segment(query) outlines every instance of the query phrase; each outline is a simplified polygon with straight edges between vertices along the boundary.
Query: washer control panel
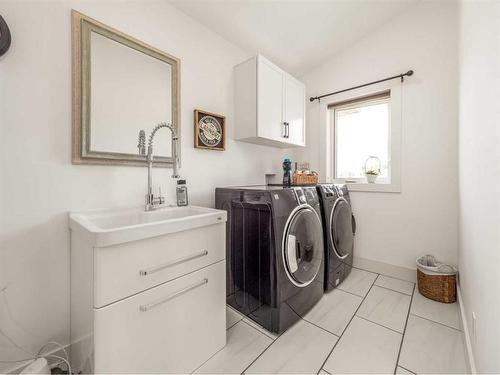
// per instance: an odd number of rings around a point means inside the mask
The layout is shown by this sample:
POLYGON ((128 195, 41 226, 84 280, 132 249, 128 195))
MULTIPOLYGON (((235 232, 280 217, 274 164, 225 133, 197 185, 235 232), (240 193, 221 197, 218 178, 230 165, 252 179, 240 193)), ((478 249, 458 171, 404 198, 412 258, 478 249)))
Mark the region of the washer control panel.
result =
POLYGON ((307 200, 302 189, 300 188, 294 188, 295 196, 296 194, 297 201, 299 204, 303 204, 307 203, 307 200))

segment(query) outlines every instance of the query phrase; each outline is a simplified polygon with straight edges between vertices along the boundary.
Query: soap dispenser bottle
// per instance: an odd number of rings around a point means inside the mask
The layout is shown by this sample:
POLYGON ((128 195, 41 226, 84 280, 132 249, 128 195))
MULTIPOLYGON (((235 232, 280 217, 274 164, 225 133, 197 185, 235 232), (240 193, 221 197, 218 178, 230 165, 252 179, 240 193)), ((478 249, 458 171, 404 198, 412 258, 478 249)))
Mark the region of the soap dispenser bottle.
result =
POLYGON ((290 159, 289 158, 285 158, 283 162, 283 172, 284 170, 283 179, 283 187, 290 187, 292 182, 291 179, 291 165, 292 163, 290 159))
POLYGON ((188 204, 188 193, 186 184, 186 180, 178 180, 177 183, 176 193, 177 197, 177 206, 187 206, 188 204))

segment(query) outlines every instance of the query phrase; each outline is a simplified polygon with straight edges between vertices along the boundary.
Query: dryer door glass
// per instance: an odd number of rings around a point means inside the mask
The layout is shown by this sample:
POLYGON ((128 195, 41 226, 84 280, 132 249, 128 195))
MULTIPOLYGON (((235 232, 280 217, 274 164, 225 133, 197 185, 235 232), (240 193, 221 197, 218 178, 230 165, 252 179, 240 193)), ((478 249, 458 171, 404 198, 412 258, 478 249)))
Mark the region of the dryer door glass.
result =
POLYGON ((314 280, 321 266, 324 251, 322 235, 322 229, 320 220, 314 209, 306 207, 297 211, 289 222, 288 228, 285 234, 284 249, 284 259, 288 274, 295 283, 303 286, 307 285, 314 280))
POLYGON ((330 222, 331 228, 331 239, 335 251, 340 258, 345 258, 352 253, 354 239, 352 221, 352 213, 350 205, 344 198, 339 198, 335 203, 330 222))

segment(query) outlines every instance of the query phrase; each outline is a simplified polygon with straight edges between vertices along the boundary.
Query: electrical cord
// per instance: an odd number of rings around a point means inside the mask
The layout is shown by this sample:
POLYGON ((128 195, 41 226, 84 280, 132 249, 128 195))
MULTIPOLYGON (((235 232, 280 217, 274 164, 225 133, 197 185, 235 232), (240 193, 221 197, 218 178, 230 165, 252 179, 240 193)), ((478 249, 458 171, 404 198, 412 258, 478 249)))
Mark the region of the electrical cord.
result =
POLYGON ((53 358, 58 359, 62 361, 67 365, 68 373, 70 375, 72 374, 72 370, 70 364, 68 360, 62 357, 55 355, 47 355, 42 357, 49 358, 53 358))
POLYGON ((0 363, 18 363, 23 362, 36 360, 40 358, 54 358, 59 360, 65 363, 68 368, 68 373, 72 375, 72 372, 70 364, 68 360, 60 356, 54 355, 42 355, 44 356, 39 356, 28 358, 16 360, 0 360, 0 363))
MULTIPOLYGON (((24 359, 14 360, 0 360, 0 363, 18 363, 36 360, 40 358, 51 358, 58 359, 60 362, 56 364, 65 363, 68 369, 68 373, 72 374, 71 366, 70 366, 68 353, 64 347, 59 343, 55 341, 50 341, 46 343, 41 347, 36 355, 30 351, 24 348, 15 341, 8 335, 4 331, 0 329, 0 336, 4 337, 8 342, 18 349, 32 356, 24 359), (42 351, 49 345, 53 345, 58 347, 64 354, 65 358, 57 355, 49 354, 45 355, 41 355, 42 351)), ((7 300, 5 298, 5 292, 8 286, 4 286, 0 291, 3 296, 5 304, 8 308, 7 300)), ((9 312, 10 316, 10 310, 6 310, 9 312)))
POLYGON ((0 363, 17 363, 21 362, 30 361, 38 358, 34 357, 33 357, 31 358, 22 359, 16 360, 0 360, 0 363))
POLYGON ((59 343, 55 341, 49 341, 41 347, 37 354, 37 356, 40 356, 43 349, 50 345, 53 345, 58 347, 64 354, 66 359, 69 360, 69 357, 64 347, 59 343))
POLYGON ((0 360, 0 363, 17 363, 36 360, 40 358, 52 358, 57 359, 62 362, 65 363, 68 369, 68 374, 72 374, 71 366, 69 362, 69 358, 67 352, 63 346, 59 343, 55 341, 51 341, 46 343, 41 347, 36 356, 28 358, 16 360, 0 360), (64 354, 66 358, 56 355, 51 354, 43 355, 41 353, 43 349, 50 345, 53 345, 58 347, 64 354))
POLYGON ((55 341, 50 341, 46 343, 38 350, 37 356, 46 357, 51 357, 56 358, 61 360, 67 365, 68 369, 68 374, 72 374, 71 369, 71 367, 69 361, 69 357, 67 352, 65 348, 59 343, 55 341), (65 358, 59 357, 61 356, 51 355, 40 355, 44 348, 45 348, 50 345, 52 345, 57 347, 64 353, 65 357, 65 358))

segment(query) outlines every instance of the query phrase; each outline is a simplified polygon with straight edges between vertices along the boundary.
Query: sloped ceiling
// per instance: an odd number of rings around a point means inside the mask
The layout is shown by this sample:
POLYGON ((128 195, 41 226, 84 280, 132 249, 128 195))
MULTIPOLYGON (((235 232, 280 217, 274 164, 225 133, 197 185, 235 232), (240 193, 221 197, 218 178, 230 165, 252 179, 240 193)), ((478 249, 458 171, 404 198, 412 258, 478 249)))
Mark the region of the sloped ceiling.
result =
POLYGON ((252 54, 261 53, 275 63, 296 76, 300 76, 332 57, 341 50, 374 30, 416 3, 419 0, 261 0, 169 0, 171 4, 218 34, 252 54))

